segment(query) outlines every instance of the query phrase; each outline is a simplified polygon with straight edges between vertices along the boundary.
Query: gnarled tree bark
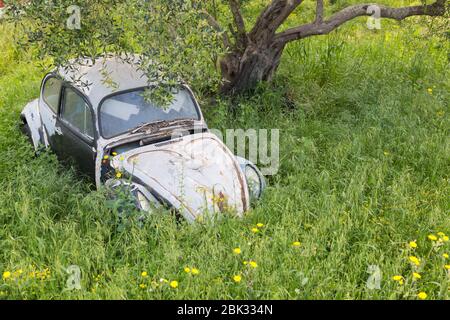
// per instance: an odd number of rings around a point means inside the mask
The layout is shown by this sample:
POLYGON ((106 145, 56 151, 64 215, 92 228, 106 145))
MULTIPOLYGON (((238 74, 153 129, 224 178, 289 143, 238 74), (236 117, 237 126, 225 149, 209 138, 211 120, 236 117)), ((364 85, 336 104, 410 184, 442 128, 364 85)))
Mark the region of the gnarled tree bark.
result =
MULTIPOLYGON (((327 18, 324 17, 324 0, 317 0, 316 19, 312 22, 277 33, 277 30, 295 9, 301 4, 303 0, 272 0, 261 13, 252 29, 247 32, 245 26, 244 20, 241 13, 239 0, 228 0, 230 8, 234 18, 234 24, 236 29, 233 33, 235 40, 232 45, 228 37, 224 35, 224 44, 231 51, 219 61, 224 83, 221 92, 228 94, 235 94, 244 92, 254 88, 259 81, 271 81, 279 65, 283 51, 287 43, 316 35, 324 35, 334 30, 346 22, 360 16, 369 16, 373 13, 367 9, 374 5, 380 7, 380 17, 401 20, 411 16, 421 15, 434 16, 443 16, 447 9, 447 0, 436 0, 434 4, 396 8, 393 8, 375 4, 360 4, 347 7, 327 18)), ((217 22, 213 23, 218 26, 217 22)))

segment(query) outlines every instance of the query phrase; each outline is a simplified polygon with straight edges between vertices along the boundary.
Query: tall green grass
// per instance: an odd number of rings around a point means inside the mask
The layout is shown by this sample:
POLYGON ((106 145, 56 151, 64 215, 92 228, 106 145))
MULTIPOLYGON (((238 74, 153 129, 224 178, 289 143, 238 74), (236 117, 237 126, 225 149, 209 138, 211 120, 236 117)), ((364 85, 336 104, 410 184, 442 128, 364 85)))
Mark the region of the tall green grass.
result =
POLYGON ((244 219, 225 218, 214 225, 177 223, 169 214, 153 217, 142 227, 134 226, 121 232, 116 229, 116 217, 106 206, 103 194, 69 168, 60 165, 53 154, 46 153, 34 158, 33 150, 18 130, 19 114, 26 102, 38 96, 42 72, 29 61, 32 57, 13 47, 10 29, 1 26, 0 101, 0 272, 12 272, 7 279, 0 279, 0 299, 101 299, 224 298, 263 299, 416 299, 418 291, 425 291, 430 299, 449 299, 449 276, 443 265, 450 264, 442 255, 450 252, 450 242, 431 241, 426 236, 440 232, 450 234, 449 203, 449 84, 448 45, 432 37, 409 31, 420 28, 411 24, 383 23, 383 29, 374 33, 366 29, 363 20, 357 20, 327 37, 319 37, 288 45, 275 84, 260 86, 255 95, 231 102, 225 99, 203 106, 210 128, 280 128, 280 166, 279 174, 269 178, 269 186, 263 200, 244 219), (81 270, 81 290, 67 290, 67 268, 77 264, 81 270), (380 290, 369 290, 366 285, 369 265, 378 265, 382 273, 380 290), (230 116, 227 109, 232 102, 240 105, 238 113, 230 116), (412 265, 408 257, 413 255, 422 259, 419 267, 412 265), (200 274, 185 273, 184 267, 198 268, 200 274), (391 278, 401 274, 404 278, 403 286, 391 278), (422 279, 412 281, 412 271, 420 272, 422 279), (417 239, 418 249, 411 249, 407 243, 417 239), (178 288, 172 288, 163 280, 179 282, 178 288), (250 230, 258 223, 264 224, 256 234, 250 230), (243 279, 237 284, 232 276, 240 274, 243 279), (241 255, 233 254, 234 247, 241 247, 241 255), (243 261, 257 261, 255 269, 243 261), (292 246, 295 241, 301 242, 300 247, 292 246))

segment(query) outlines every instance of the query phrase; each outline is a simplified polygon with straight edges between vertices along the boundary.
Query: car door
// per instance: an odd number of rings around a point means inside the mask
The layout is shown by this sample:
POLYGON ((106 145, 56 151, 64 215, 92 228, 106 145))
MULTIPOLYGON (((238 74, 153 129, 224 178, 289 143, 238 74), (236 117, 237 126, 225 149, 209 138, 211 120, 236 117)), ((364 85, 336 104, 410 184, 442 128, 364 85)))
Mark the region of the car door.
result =
POLYGON ((95 160, 96 156, 94 116, 92 108, 88 102, 87 98, 80 92, 72 87, 68 86, 63 86, 60 112, 57 121, 57 128, 59 127, 61 131, 61 136, 60 136, 63 154, 64 158, 74 163, 81 172, 95 178, 95 160))
POLYGON ((43 80, 41 88, 41 93, 39 101, 39 108, 41 119, 49 145, 56 154, 60 155, 61 151, 61 147, 59 139, 61 132, 57 128, 56 122, 60 103, 63 81, 52 74, 48 74, 43 80))

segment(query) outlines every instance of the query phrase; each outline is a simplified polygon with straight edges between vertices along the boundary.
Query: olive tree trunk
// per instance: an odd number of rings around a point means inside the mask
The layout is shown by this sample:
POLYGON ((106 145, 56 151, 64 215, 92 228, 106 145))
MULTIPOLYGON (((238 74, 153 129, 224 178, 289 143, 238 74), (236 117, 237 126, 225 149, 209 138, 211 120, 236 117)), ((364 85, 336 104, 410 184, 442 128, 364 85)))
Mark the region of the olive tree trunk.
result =
POLYGON ((221 68, 222 76, 225 80, 224 84, 222 88, 222 92, 231 94, 245 92, 255 87, 258 82, 265 81, 271 81, 280 63, 281 56, 285 45, 269 44, 268 46, 260 47, 253 45, 248 46, 243 53, 231 53, 221 60, 221 68))

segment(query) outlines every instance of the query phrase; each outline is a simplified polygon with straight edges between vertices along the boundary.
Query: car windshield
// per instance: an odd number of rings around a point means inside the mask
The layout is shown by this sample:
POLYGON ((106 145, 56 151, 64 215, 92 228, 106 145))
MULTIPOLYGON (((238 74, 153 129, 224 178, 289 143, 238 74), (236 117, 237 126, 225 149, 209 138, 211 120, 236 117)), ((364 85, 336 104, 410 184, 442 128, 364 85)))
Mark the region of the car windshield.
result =
POLYGON ((143 95, 145 89, 136 89, 138 90, 115 95, 105 99, 100 108, 100 126, 103 137, 110 138, 129 131, 138 127, 143 124, 160 121, 170 121, 182 119, 188 119, 199 120, 200 117, 191 94, 186 89, 182 89, 174 93, 173 102, 168 106, 162 107, 146 100, 143 95))

